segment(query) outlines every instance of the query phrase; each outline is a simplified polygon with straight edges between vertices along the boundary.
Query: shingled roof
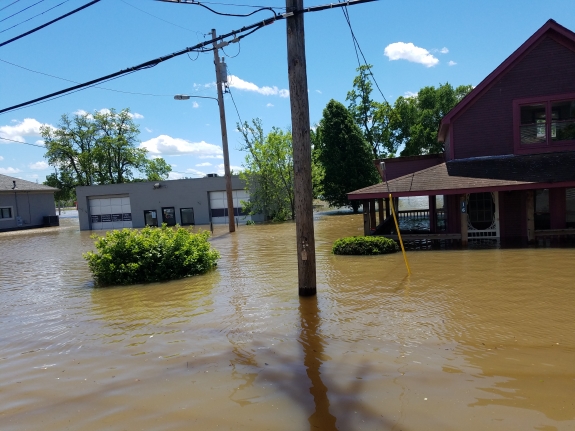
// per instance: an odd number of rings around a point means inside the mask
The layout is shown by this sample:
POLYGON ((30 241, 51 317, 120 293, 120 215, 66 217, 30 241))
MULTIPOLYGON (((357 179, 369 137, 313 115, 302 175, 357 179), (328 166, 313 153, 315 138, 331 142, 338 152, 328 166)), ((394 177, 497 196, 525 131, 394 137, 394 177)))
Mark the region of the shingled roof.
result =
MULTIPOLYGON (((450 176, 447 171, 446 163, 437 165, 388 181, 390 191, 394 197, 439 195, 470 193, 486 191, 532 189, 534 183, 528 182, 450 176)), ((385 183, 380 183, 351 192, 347 194, 349 200, 366 199, 372 199, 388 197, 388 191, 385 183)))
POLYGON ((55 192, 59 189, 56 188, 37 183, 24 180, 0 174, 0 192, 12 191, 48 191, 55 192), (16 189, 14 189, 14 180, 16 183, 16 189))

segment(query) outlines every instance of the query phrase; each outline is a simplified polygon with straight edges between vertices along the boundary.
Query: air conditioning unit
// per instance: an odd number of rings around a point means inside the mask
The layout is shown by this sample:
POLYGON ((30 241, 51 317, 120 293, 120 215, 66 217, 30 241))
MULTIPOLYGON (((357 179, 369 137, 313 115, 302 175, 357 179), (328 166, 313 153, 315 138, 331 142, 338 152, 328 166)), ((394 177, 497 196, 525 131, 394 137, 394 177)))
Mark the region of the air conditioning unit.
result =
POLYGON ((211 173, 207 174, 207 177, 211 178, 214 177, 218 177, 218 174, 216 173, 211 173))

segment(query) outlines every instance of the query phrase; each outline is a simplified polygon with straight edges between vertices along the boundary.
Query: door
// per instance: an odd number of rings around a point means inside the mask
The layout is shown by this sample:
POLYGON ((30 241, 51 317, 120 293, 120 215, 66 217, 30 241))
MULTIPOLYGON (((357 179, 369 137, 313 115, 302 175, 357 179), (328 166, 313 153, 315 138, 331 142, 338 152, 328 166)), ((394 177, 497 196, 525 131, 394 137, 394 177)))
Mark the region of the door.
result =
POLYGON ((166 223, 169 226, 176 226, 175 211, 174 207, 163 207, 162 210, 162 223, 166 223))

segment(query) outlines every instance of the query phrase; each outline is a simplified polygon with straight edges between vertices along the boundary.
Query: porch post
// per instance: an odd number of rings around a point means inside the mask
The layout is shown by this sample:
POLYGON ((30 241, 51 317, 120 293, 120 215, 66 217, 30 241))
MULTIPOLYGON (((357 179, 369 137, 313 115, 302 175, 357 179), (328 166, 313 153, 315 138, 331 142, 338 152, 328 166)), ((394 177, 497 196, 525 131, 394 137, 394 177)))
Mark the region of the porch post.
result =
POLYGON ((461 245, 466 248, 468 244, 468 237, 467 220, 468 216, 467 211, 467 207, 465 212, 461 212, 465 201, 466 195, 462 193, 459 200, 459 210, 461 217, 461 245))
POLYGON ((385 218, 387 219, 389 218, 391 214, 390 213, 390 203, 389 198, 385 198, 385 218))
POLYGON ((375 229, 375 228, 377 225, 376 215, 375 206, 375 199, 373 199, 369 201, 370 207, 370 232, 371 234, 371 229, 375 229))
POLYGON ((534 215, 535 209, 534 194, 534 190, 528 190, 526 198, 526 209, 527 231, 527 240, 529 244, 533 243, 535 240, 534 229, 535 231, 534 224, 534 215))
POLYGON ((385 220, 384 217, 384 211, 383 202, 384 202, 383 198, 381 198, 377 200, 378 204, 379 218, 379 223, 381 224, 385 220))
POLYGON ((370 223, 369 204, 369 200, 363 200, 362 203, 363 214, 364 230, 364 235, 367 236, 370 234, 370 223))
POLYGON ((550 221, 550 229, 566 229, 566 192, 565 188, 549 188, 549 199, 550 221))
POLYGON ((429 217, 430 233, 436 233, 437 225, 436 199, 436 196, 430 196, 428 197, 429 203, 429 217))

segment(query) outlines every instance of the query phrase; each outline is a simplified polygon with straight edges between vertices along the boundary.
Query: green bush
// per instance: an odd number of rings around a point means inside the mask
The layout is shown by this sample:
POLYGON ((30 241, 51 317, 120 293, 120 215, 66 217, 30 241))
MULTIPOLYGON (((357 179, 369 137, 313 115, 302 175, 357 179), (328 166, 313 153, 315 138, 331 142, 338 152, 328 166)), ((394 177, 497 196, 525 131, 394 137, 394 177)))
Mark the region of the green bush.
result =
POLYGON ((344 255, 375 255, 380 254, 393 253, 399 250, 397 243, 394 240, 378 236, 363 236, 361 237, 347 237, 336 240, 332 248, 333 254, 344 255))
POLYGON ((182 227, 170 228, 164 224, 161 228, 147 227, 139 231, 128 229, 109 231, 104 237, 91 236, 96 239, 95 244, 97 252, 88 252, 83 255, 87 261, 98 285, 122 285, 178 279, 204 273, 214 268, 217 264, 217 260, 220 256, 218 251, 211 248, 208 238, 210 234, 206 231, 194 233, 182 227))

